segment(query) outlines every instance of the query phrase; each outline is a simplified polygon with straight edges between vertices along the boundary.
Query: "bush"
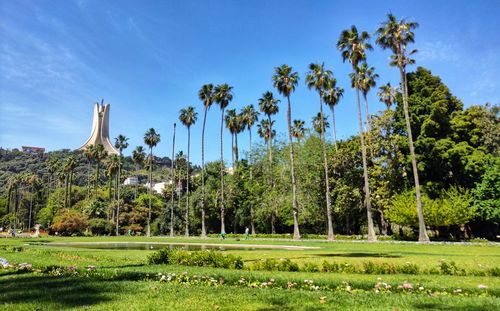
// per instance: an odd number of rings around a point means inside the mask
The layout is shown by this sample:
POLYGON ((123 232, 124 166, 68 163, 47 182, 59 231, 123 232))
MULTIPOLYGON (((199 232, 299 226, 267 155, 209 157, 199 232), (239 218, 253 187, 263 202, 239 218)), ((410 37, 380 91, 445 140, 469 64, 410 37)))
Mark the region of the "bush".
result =
POLYGON ((114 226, 112 222, 104 219, 98 218, 94 218, 89 220, 89 228, 93 235, 105 235, 109 234, 113 232, 114 226))
POLYGON ((299 267, 297 263, 293 262, 289 259, 288 258, 286 259, 279 259, 281 260, 271 259, 260 260, 258 261, 253 263, 250 268, 252 270, 275 271, 299 271, 299 267))
POLYGON ((161 249, 149 255, 147 259, 147 263, 150 264, 168 264, 169 262, 169 256, 171 252, 171 250, 169 249, 161 249))
POLYGON ((87 219, 83 215, 76 211, 72 210, 63 210, 60 214, 54 218, 54 223, 52 226, 52 230, 57 231, 61 235, 69 236, 76 235, 82 235, 88 225, 87 219))
POLYGON ((148 258, 148 264, 171 264, 191 266, 205 266, 217 268, 236 269, 243 269, 244 264, 240 257, 229 254, 225 254, 220 251, 209 250, 195 251, 190 251, 179 249, 175 249, 171 250, 167 249, 161 249, 152 254, 148 258))

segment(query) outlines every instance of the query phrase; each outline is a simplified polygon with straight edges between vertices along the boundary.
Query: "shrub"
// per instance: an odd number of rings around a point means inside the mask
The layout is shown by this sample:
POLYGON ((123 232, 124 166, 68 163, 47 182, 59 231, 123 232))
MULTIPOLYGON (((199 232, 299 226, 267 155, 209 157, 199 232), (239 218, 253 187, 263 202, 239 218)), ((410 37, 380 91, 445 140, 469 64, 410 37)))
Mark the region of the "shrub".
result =
POLYGON ((161 249, 149 255, 147 259, 147 263, 150 264, 168 264, 169 262, 169 257, 171 250, 169 249, 161 249))
POLYGON ((89 220, 89 228, 93 235, 105 235, 110 234, 113 230, 113 223, 104 219, 98 218, 94 218, 89 220))
POLYGON ((209 250, 195 251, 189 251, 181 249, 175 249, 171 250, 167 249, 161 249, 152 254, 148 258, 148 264, 171 264, 191 266, 205 266, 217 268, 236 269, 243 269, 244 264, 240 257, 229 254, 225 254, 220 251, 209 250))
POLYGON ((454 261, 446 262, 445 260, 441 260, 439 265, 441 274, 450 275, 465 275, 465 270, 463 269, 458 268, 455 262, 454 261))
POLYGON ((82 235, 86 228, 88 224, 86 219, 83 215, 76 211, 72 210, 63 210, 59 215, 55 217, 52 227, 53 230, 59 232, 59 234, 68 236, 75 235, 82 235))
POLYGON ((288 258, 286 259, 279 259, 281 260, 271 259, 260 260, 258 261, 253 263, 250 268, 252 270, 276 271, 299 271, 299 267, 297 263, 293 262, 289 259, 288 258))

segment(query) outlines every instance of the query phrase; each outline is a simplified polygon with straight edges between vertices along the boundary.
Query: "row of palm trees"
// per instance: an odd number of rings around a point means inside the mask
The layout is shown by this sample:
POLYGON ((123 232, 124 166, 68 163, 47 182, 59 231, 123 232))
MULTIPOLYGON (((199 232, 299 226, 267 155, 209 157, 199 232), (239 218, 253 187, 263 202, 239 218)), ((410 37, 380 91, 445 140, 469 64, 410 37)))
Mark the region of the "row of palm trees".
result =
MULTIPOLYGON (((377 75, 373 67, 367 64, 367 51, 374 49, 369 42, 370 36, 366 31, 359 32, 354 24, 350 29, 343 30, 336 44, 344 62, 348 61, 353 69, 350 75, 351 87, 355 89, 358 110, 359 132, 362 155, 365 197, 364 202, 367 211, 368 227, 368 238, 371 242, 376 240, 372 214, 368 171, 367 148, 369 137, 370 124, 367 95, 376 84, 377 75), (366 134, 363 128, 363 122, 360 99, 360 91, 364 98, 366 117, 365 122, 366 134)), ((258 119, 258 114, 253 105, 245 106, 239 114, 233 109, 226 110, 233 99, 233 87, 225 83, 220 85, 204 84, 198 92, 198 97, 202 101, 204 110, 203 118, 201 151, 202 157, 201 236, 206 237, 205 214, 205 130, 208 110, 214 103, 218 104, 221 112, 220 135, 220 210, 221 232, 225 232, 224 166, 223 139, 224 123, 232 135, 232 156, 233 168, 238 159, 238 148, 237 135, 247 129, 249 133, 250 148, 252 148, 252 128, 258 119)), ((419 24, 396 19, 394 15, 388 13, 388 18, 376 31, 376 43, 384 49, 389 49, 393 52, 390 65, 398 67, 401 77, 401 90, 416 191, 416 197, 419 221, 419 241, 424 242, 428 241, 422 210, 419 182, 408 111, 408 98, 406 82, 406 66, 415 62, 409 58, 415 51, 407 51, 407 45, 414 42, 414 30, 419 24)), ((321 137, 324 174, 328 240, 334 240, 333 221, 330 192, 328 162, 326 151, 325 130, 327 123, 323 110, 323 103, 331 109, 334 145, 337 149, 334 109, 344 94, 344 90, 337 86, 332 71, 325 68, 323 64, 311 63, 305 79, 307 87, 316 91, 319 96, 320 109, 316 119, 318 131, 321 137)), ((298 216, 299 212, 293 138, 299 140, 304 134, 304 121, 292 120, 291 97, 299 82, 299 74, 291 67, 285 64, 275 68, 272 78, 273 86, 286 101, 287 105, 286 115, 289 143, 290 165, 290 177, 292 189, 293 235, 294 239, 300 239, 298 216)), ((257 126, 259 135, 264 138, 267 145, 269 166, 272 167, 272 142, 275 135, 273 116, 278 113, 280 100, 275 98, 271 91, 266 91, 258 101, 260 111, 266 116, 257 126)), ((185 219, 185 236, 189 235, 188 217, 189 211, 189 165, 191 128, 197 121, 198 115, 194 107, 188 106, 180 111, 179 120, 188 129, 187 176, 187 185, 185 219)), ((160 142, 160 135, 152 128, 144 135, 144 142, 149 148, 149 172, 148 179, 150 196, 152 187, 152 174, 153 148, 160 142)), ((393 88, 388 84, 380 88, 378 94, 383 102, 389 106, 395 99, 393 88)), ((102 146, 98 145, 88 150, 89 156, 97 161, 96 176, 99 176, 99 164, 105 152, 102 146)), ((141 163, 144 159, 144 150, 139 145, 133 153, 134 163, 141 163)), ((121 151, 127 147, 125 136, 119 140, 121 134, 117 139, 116 147, 121 151)), ((150 236, 151 198, 149 203, 147 235, 150 236)), ((116 226, 118 232, 119 204, 116 215, 116 226)), ((273 209, 271 217, 274 229, 275 212, 273 209)), ((175 123, 174 125, 173 151, 175 147, 175 123)), ((269 174, 271 188, 275 184, 269 174)), ((252 233, 255 232, 252 216, 252 233)), ((121 162, 119 162, 118 179, 120 172, 121 162)), ((172 181, 172 193, 175 186, 172 181)), ((171 236, 174 231, 171 225, 171 236)))

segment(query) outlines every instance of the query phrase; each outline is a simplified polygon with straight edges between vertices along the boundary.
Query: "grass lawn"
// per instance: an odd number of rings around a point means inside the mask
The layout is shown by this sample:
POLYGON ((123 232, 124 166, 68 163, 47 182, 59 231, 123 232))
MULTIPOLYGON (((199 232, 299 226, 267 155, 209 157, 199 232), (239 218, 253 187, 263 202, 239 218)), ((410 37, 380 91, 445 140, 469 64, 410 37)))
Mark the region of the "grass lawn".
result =
POLYGON ((97 310, 136 310, 151 309, 198 310, 318 310, 324 309, 353 310, 463 310, 500 310, 500 276, 432 274, 425 270, 439 266, 440 261, 455 262, 457 267, 466 271, 482 271, 486 269, 500 268, 500 246, 493 244, 440 244, 343 242, 263 240, 237 241, 233 239, 222 241, 217 239, 179 238, 114 237, 68 238, 58 237, 34 239, 0 239, 0 256, 15 264, 26 262, 32 264, 35 271, 21 271, 13 269, 0 270, 0 310, 46 310, 79 308, 84 307, 97 310), (51 242, 106 242, 195 242, 242 244, 269 244, 317 247, 313 249, 297 250, 272 249, 230 250, 224 252, 242 256, 246 267, 259 260, 288 258, 298 263, 301 268, 309 264, 321 265, 325 261, 359 266, 357 273, 263 271, 238 270, 172 265, 147 265, 146 258, 154 251, 142 250, 84 249, 71 247, 51 246, 51 242), (411 263, 421 268, 421 272, 414 274, 364 274, 362 268, 365 262, 400 265, 411 263), (71 276, 36 271, 55 264, 63 267, 76 266, 81 270, 90 265, 97 267, 95 274, 71 276), (161 282, 158 273, 194 276, 211 276, 217 281, 209 284, 192 281, 180 282, 161 282), (393 289, 377 291, 376 283, 388 284, 393 289), (304 280, 311 280, 318 289, 310 289, 304 286, 304 280), (412 285, 411 290, 394 290, 406 282, 412 285), (303 287, 286 287, 295 282, 303 287), (268 280, 272 280, 272 285, 267 286, 268 280), (36 245, 42 242, 50 245, 36 245))

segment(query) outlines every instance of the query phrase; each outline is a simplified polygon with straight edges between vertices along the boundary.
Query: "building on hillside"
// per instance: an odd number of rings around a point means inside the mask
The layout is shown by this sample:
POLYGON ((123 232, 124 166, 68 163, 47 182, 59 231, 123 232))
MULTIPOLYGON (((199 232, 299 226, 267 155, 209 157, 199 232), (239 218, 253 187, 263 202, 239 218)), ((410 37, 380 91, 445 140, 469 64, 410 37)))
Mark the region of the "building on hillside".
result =
POLYGON ((138 185, 139 183, 138 177, 136 176, 132 176, 127 178, 126 178, 124 182, 123 181, 123 185, 138 185))
MULTIPOLYGON (((152 190, 159 194, 162 194, 164 189, 171 185, 173 181, 169 180, 165 182, 163 182, 153 183, 152 190)), ((149 188, 149 184, 148 182, 144 184, 144 187, 149 188)))
POLYGON ((34 155, 38 155, 43 156, 45 151, 45 148, 41 147, 23 146, 22 145, 22 150, 25 154, 26 153, 34 155))

